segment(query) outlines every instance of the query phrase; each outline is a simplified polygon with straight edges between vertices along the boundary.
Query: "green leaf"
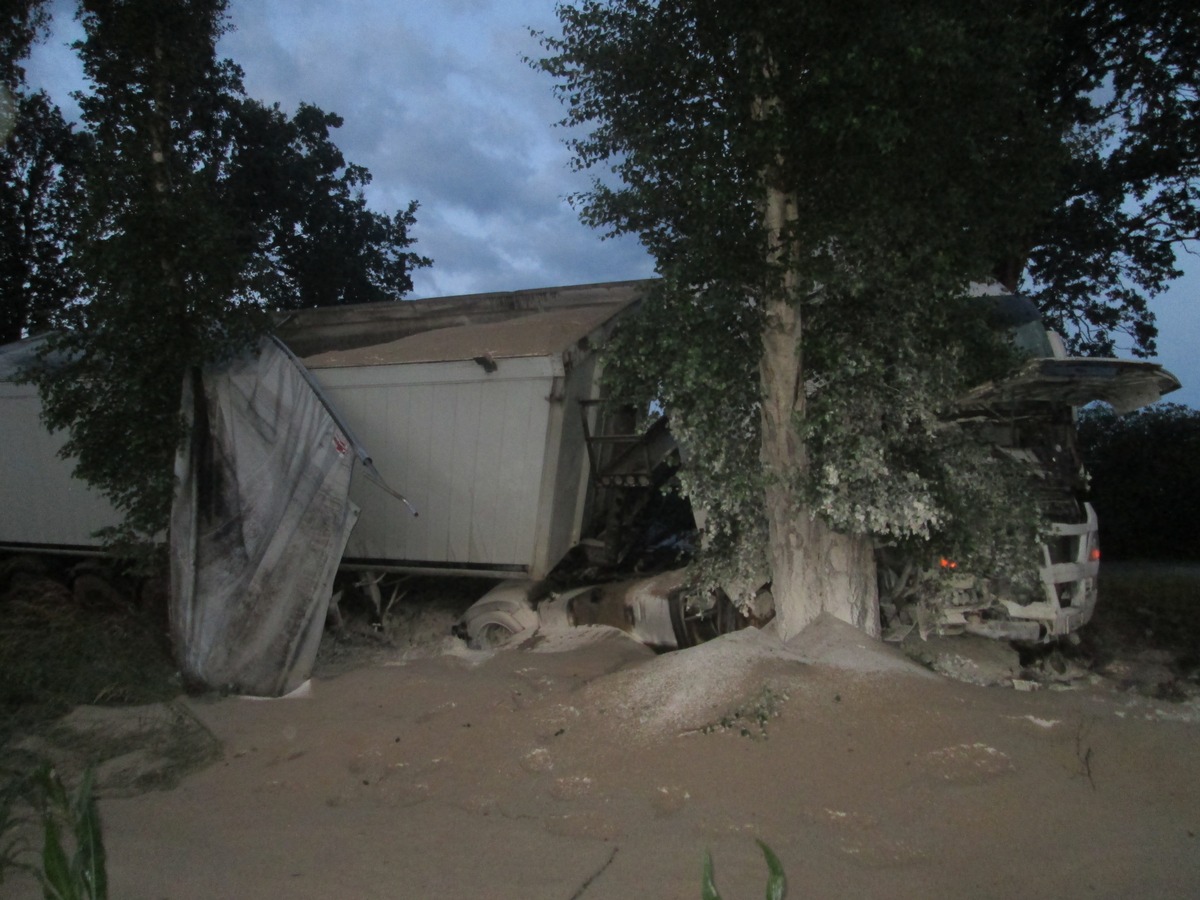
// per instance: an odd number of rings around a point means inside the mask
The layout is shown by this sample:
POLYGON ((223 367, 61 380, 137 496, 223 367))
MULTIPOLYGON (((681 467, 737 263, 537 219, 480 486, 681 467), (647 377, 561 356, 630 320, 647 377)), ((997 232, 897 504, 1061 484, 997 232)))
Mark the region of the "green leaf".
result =
POLYGON ((51 812, 46 811, 44 823, 43 869, 42 874, 44 900, 80 900, 61 840, 58 824, 51 812))
POLYGON ((787 892, 787 880, 781 864, 777 856, 767 844, 761 840, 756 840, 764 855, 769 869, 769 877, 766 892, 766 900, 783 900, 787 892))
POLYGON ((706 850, 704 857, 702 879, 702 900, 722 900, 716 887, 714 879, 713 864, 711 854, 706 850))
POLYGON ((73 867, 78 875, 78 884, 84 888, 91 900, 104 900, 107 896, 106 862, 98 811, 92 788, 95 770, 88 768, 75 796, 73 816, 77 849, 73 867))
POLYGON ((41 766, 35 777, 35 781, 42 789, 47 807, 65 812, 69 809, 69 800, 63 783, 51 765, 47 763, 41 766))

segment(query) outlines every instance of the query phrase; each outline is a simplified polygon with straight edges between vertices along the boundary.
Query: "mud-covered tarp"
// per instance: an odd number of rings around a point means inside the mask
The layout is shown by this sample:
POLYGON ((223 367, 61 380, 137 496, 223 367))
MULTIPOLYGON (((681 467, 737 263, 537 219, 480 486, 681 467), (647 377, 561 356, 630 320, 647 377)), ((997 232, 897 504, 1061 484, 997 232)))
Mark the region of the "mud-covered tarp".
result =
POLYGON ((354 456, 350 443, 294 363, 281 348, 267 340, 259 351, 204 370, 199 391, 191 378, 185 383, 182 408, 192 435, 176 459, 177 490, 171 518, 171 627, 182 672, 186 682, 260 696, 280 696, 300 686, 309 677, 320 640, 334 576, 359 510, 347 499, 354 456))

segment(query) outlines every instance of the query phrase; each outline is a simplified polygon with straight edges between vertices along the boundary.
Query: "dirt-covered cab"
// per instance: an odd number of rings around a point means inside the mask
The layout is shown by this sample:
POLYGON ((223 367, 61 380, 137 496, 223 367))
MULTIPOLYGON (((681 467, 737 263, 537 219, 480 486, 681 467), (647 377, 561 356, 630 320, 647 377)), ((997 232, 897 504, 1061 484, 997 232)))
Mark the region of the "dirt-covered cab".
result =
POLYGON ((1096 603, 1100 552, 1098 520, 1087 498, 1088 478, 1077 444, 1076 408, 1100 400, 1122 414, 1153 402, 1180 386, 1178 380, 1158 364, 1135 360, 1067 357, 1061 337, 1045 328, 1033 303, 1020 295, 1006 293, 981 296, 978 301, 989 306, 993 323, 1009 331, 1015 346, 1029 358, 1013 375, 977 386, 959 401, 954 416, 977 430, 1009 456, 1031 467, 1031 485, 1050 524, 1050 537, 1043 545, 1038 590, 1021 592, 958 570, 955 560, 940 558, 932 562, 943 587, 936 599, 913 587, 921 574, 906 566, 894 567, 881 558, 881 610, 888 638, 900 639, 915 628, 923 635, 965 633, 1029 642, 1046 641, 1072 633, 1090 620, 1096 603))

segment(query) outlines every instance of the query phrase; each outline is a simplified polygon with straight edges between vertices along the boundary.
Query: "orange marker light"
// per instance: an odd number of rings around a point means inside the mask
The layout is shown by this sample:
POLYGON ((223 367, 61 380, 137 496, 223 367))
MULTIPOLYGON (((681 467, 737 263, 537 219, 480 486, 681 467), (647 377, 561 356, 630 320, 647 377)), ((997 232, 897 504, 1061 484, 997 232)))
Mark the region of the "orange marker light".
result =
POLYGON ((940 560, 940 565, 942 569, 957 569, 957 562, 948 559, 943 556, 940 560))
POLYGON ((1089 560, 1095 562, 1099 561, 1101 557, 1101 553, 1099 548, 1092 548, 1089 554, 1089 560))

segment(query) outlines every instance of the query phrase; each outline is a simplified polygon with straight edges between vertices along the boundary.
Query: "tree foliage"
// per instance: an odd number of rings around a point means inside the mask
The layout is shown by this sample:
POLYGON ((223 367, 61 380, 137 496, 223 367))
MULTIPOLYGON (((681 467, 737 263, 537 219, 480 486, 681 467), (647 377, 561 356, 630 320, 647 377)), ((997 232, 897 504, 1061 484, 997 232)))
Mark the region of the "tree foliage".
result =
POLYGON ((13 0, 0 15, 0 342, 15 341, 32 329, 43 329, 55 323, 57 312, 79 297, 81 286, 67 246, 77 222, 83 143, 45 93, 26 89, 23 63, 33 43, 45 34, 49 22, 44 0, 13 0))
POLYGON ((278 107, 245 100, 238 111, 236 165, 229 173, 227 190, 235 213, 263 229, 257 254, 269 267, 257 285, 263 303, 277 310, 397 299, 412 289, 411 270, 429 262, 406 249, 413 243, 407 232, 415 222, 416 202, 389 217, 367 208, 363 191, 372 179, 365 167, 349 164, 329 137, 332 130, 342 126, 341 117, 304 103, 290 119, 278 107))
POLYGON ((1200 68, 1196 64, 1196 49, 1200 44, 1200 6, 1172 0, 1072 0, 1055 13, 1049 33, 1050 51, 1039 77, 1043 103, 1067 121, 1070 154, 1058 176, 1056 201, 1050 214, 1028 231, 1029 290, 1049 320, 1078 351, 1112 356, 1118 340, 1127 339, 1136 355, 1153 355, 1156 331, 1149 301, 1180 275, 1175 254, 1185 243, 1200 238, 1200 68))
POLYGON ((60 324, 62 312, 83 295, 80 273, 69 248, 78 227, 82 195, 82 164, 87 142, 66 123, 57 107, 42 92, 18 94, 14 102, 15 126, 0 155, 0 298, 0 342, 12 342, 33 331, 42 331, 60 324))
POLYGON ((1079 434, 1081 449, 1091 477, 1092 499, 1100 520, 1105 558, 1191 560, 1200 559, 1200 420, 1200 412, 1181 405, 1166 403, 1148 407, 1121 418, 1106 407, 1091 407, 1080 413, 1079 434))
MULTIPOLYGON (((834 132, 840 153, 879 160, 877 209, 897 187, 897 170, 885 162, 907 143, 905 131, 942 98, 966 117, 991 114, 999 131, 1008 123, 1018 95, 1030 114, 1057 129, 1065 147, 1056 169, 1046 169, 1054 200, 1041 216, 1029 218, 1005 243, 991 248, 996 269, 1015 279, 1026 270, 1025 288, 1076 351, 1112 355, 1118 340, 1128 339, 1135 353, 1152 355, 1156 330, 1149 301, 1181 274, 1175 259, 1181 246, 1200 237, 1200 67, 1195 66, 1195 48, 1200 45, 1200 7, 1177 0, 1026 0, 1008 6, 999 16, 984 3, 977 21, 989 21, 993 36, 963 33, 931 4, 799 4, 749 3, 732 16, 721 3, 685 4, 669 12, 647 3, 586 3, 564 9, 564 43, 547 45, 558 57, 542 66, 563 78, 561 95, 571 106, 570 123, 600 122, 608 114, 602 96, 629 89, 629 115, 644 114, 644 137, 660 141, 661 162, 641 173, 639 163, 616 162, 620 177, 673 172, 679 212, 697 209, 695 188, 706 188, 709 167, 723 165, 725 152, 754 139, 736 122, 764 78, 800 74, 788 58, 813 77, 793 80, 794 92, 806 96, 812 129, 792 135, 795 158, 830 163, 829 155, 808 153, 813 141, 834 132), (662 98, 644 93, 647 62, 632 63, 627 72, 601 76, 614 49, 638 56, 637 43, 674 24, 680 41, 660 49, 664 69, 677 74, 662 98), (754 74, 719 44, 756 30, 767 42, 778 41, 771 63, 754 74), (1006 53, 1026 68, 1014 98, 987 98, 977 90, 981 78, 1013 67, 1000 58, 1006 53), (822 74, 808 68, 813 46, 798 55, 788 41, 806 42, 811 35, 852 51, 822 74), (970 54, 979 73, 950 75, 954 48, 970 54), (600 41, 585 50, 581 42, 619 30, 627 37, 620 49, 600 41), (857 104, 854 117, 841 116, 847 99, 857 104), (740 102, 729 93, 734 80, 744 88, 740 102), (928 43, 945 28, 943 49, 928 43), (679 152, 698 157, 680 167, 679 152)), ((583 167, 622 153, 622 126, 613 120, 573 143, 583 167)), ((961 173, 952 155, 984 148, 966 140, 929 148, 929 175, 961 173)), ((585 207, 585 219, 610 228, 620 201, 601 188, 585 207)), ((628 230, 659 234, 666 226, 629 210, 628 230)), ((844 196, 834 163, 823 196, 836 207, 844 196)), ((920 178, 906 186, 911 194, 936 188, 920 178)), ((728 209, 729 218, 753 214, 745 204, 728 209)), ((884 221, 906 227, 890 209, 884 221)))
MULTIPOLYGON (((762 556, 763 492, 786 479, 794 521, 815 510, 838 530, 896 541, 948 541, 994 558, 998 545, 979 538, 1020 532, 1007 562, 1028 570, 1037 514, 1014 492, 1015 474, 986 444, 947 428, 940 415, 972 380, 1011 361, 961 299, 968 280, 984 278, 1002 257, 1018 251, 1030 224, 1051 211, 1056 175, 1066 156, 1059 122, 1047 117, 1029 73, 1044 65, 1044 19, 1009 3, 881 0, 665 4, 646 0, 585 0, 560 10, 562 37, 542 37, 549 56, 537 64, 556 79, 579 169, 610 167, 617 181, 601 175, 577 199, 585 221, 614 233, 637 233, 655 256, 663 283, 610 364, 619 389, 661 399, 692 454, 687 491, 709 511, 711 537, 729 537, 717 554, 742 571, 762 556), (772 391, 790 392, 782 404, 793 416, 786 467, 767 464, 762 416, 772 391), (796 384, 770 385, 765 365, 771 354, 797 357, 796 384), (780 355, 763 342, 788 314, 796 321, 780 355), (780 226, 768 226, 771 196, 782 196, 791 209, 780 226), (962 483, 971 484, 973 504, 962 503, 962 483)), ((805 553, 803 541, 772 533, 769 544, 805 553)))
POLYGON ((329 137, 342 120, 313 106, 302 106, 293 117, 246 97, 239 67, 216 56, 215 43, 227 26, 226 0, 80 0, 79 12, 86 37, 77 44, 89 88, 78 95, 86 141, 78 228, 69 248, 86 298, 61 314, 66 327, 47 340, 45 365, 36 375, 49 425, 70 430, 64 453, 78 458, 76 473, 104 491, 124 514, 127 536, 151 537, 165 526, 173 491, 172 460, 181 435, 180 388, 202 365, 249 348, 272 323, 272 311, 304 305, 398 299, 411 288, 411 270, 429 262, 410 250, 415 204, 390 217, 368 209, 362 192, 370 173, 347 163, 329 137))
POLYGON ((1052 174, 1024 166, 1033 140, 1054 151, 1055 124, 1042 121, 1025 70, 1038 43, 1030 45, 1027 20, 1011 12, 1011 4, 987 2, 968 12, 949 2, 776 2, 659 4, 652 0, 586 1, 560 10, 564 37, 544 39, 552 55, 538 64, 559 80, 558 94, 568 105, 566 124, 586 131, 569 141, 581 169, 609 161, 623 188, 599 179, 579 199, 585 220, 615 233, 637 233, 665 269, 686 253, 689 270, 731 281, 761 279, 764 241, 759 223, 763 171, 771 169, 779 187, 796 190, 803 215, 791 228, 804 260, 781 259, 781 265, 801 264, 824 285, 860 289, 870 282, 873 266, 891 271, 904 266, 898 255, 937 241, 959 256, 911 259, 906 274, 925 281, 930 262, 937 276, 958 279, 963 257, 990 259, 1017 248, 1032 207, 1043 201, 1052 174))
POLYGON ((21 62, 26 58, 33 43, 45 33, 49 19, 46 9, 46 0, 6 0, 4 12, 0 12, 0 82, 11 89, 24 81, 24 70, 21 62))

